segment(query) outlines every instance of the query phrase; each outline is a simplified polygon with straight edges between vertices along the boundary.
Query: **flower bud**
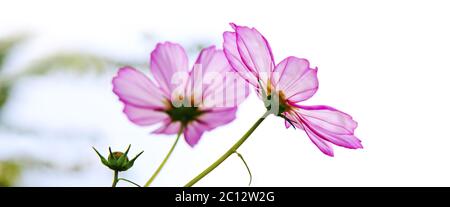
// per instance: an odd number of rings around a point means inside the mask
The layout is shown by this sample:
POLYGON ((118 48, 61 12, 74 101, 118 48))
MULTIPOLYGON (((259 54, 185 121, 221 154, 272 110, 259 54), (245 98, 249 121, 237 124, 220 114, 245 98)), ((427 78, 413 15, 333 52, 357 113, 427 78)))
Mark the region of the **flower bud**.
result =
POLYGON ((111 148, 109 148, 109 154, 107 159, 100 154, 93 146, 93 148, 97 154, 100 158, 101 162, 106 166, 112 170, 117 171, 125 171, 129 169, 133 166, 134 162, 143 152, 144 151, 141 152, 132 159, 130 161, 127 155, 131 146, 130 144, 127 149, 123 154, 123 152, 115 151, 117 152, 112 152, 111 148))

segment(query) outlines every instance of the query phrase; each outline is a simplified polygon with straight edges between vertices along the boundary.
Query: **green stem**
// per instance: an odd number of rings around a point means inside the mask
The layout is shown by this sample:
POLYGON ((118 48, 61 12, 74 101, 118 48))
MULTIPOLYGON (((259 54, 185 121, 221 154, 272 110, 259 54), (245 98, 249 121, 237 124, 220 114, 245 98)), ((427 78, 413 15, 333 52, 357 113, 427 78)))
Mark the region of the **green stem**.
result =
POLYGON ((162 169, 171 155, 174 149, 178 142, 184 128, 185 127, 180 127, 180 129, 177 135, 177 137, 174 143, 166 156, 160 165, 151 177, 146 183, 144 186, 144 187, 148 187, 154 180, 162 169))
POLYGON ((249 179, 250 177, 249 182, 248 186, 249 185, 250 186, 252 182, 252 174, 250 169, 247 163, 243 157, 239 152, 235 151, 234 153, 238 154, 237 155, 242 161, 247 169, 247 170, 249 174, 249 179))
POLYGON ((141 186, 134 182, 124 178, 118 178, 118 180, 121 180, 132 184, 138 187, 142 187, 141 186))
POLYGON ((192 186, 208 174, 217 167, 231 155, 236 152, 236 151, 247 139, 254 131, 263 121, 270 113, 270 111, 266 111, 266 113, 260 118, 258 120, 232 147, 216 161, 202 172, 185 185, 184 187, 190 187, 192 186))
POLYGON ((114 172, 114 176, 113 180, 112 187, 116 187, 117 184, 119 180, 118 177, 118 172, 116 169, 114 172))

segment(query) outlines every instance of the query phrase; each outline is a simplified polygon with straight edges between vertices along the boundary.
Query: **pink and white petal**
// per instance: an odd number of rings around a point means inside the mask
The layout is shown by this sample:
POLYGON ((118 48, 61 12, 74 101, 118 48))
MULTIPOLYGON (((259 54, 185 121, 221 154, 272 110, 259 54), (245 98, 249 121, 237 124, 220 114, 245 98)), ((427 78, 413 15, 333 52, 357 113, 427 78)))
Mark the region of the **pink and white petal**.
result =
POLYGON ((317 69, 311 69, 308 60, 295 57, 292 56, 285 59, 278 64, 275 69, 272 77, 272 82, 276 90, 284 93, 285 98, 291 102, 295 103, 303 101, 308 99, 314 95, 318 89, 317 69))
POLYGON ((184 136, 187 143, 192 147, 193 147, 197 144, 201 137, 204 132, 205 131, 206 131, 205 127, 200 124, 200 123, 196 121, 192 121, 194 122, 189 123, 184 130, 184 136))
POLYGON ((220 126, 225 125, 233 121, 236 117, 237 107, 233 107, 229 108, 217 108, 210 110, 207 112, 198 117, 198 122, 203 125, 208 131, 216 128, 220 126))
POLYGON ((224 53, 228 61, 232 67, 242 78, 255 87, 259 86, 257 77, 256 73, 254 73, 253 69, 247 67, 242 60, 237 47, 236 37, 236 33, 234 32, 224 32, 223 35, 224 41, 223 43, 224 53))
POLYGON ((324 140, 319 136, 306 127, 304 127, 306 133, 310 139, 319 149, 321 151, 325 154, 332 157, 334 156, 333 148, 324 140))
POLYGON ((307 125, 307 122, 303 122, 305 130, 306 131, 308 131, 308 133, 311 133, 325 141, 335 144, 335 145, 351 149, 356 149, 363 148, 361 142, 356 136, 352 135, 344 135, 334 134, 327 132, 327 131, 320 128, 314 128, 313 126, 307 125))
POLYGON ((334 156, 333 148, 331 147, 329 143, 320 136, 313 131, 306 125, 304 124, 300 114, 296 112, 292 112, 288 114, 290 118, 292 118, 294 126, 297 128, 303 129, 312 142, 325 154, 332 157, 334 156))
POLYGON ((242 79, 236 72, 232 71, 226 71, 228 72, 217 74, 212 74, 205 76, 204 83, 202 84, 207 84, 204 89, 203 94, 203 108, 211 108, 236 107, 246 99, 250 93, 249 84, 242 79))
POLYGON ((212 110, 208 111, 203 114, 195 121, 189 123, 184 131, 184 135, 187 143, 192 147, 196 145, 205 131, 209 131, 218 127, 229 123, 234 120, 236 116, 235 116, 237 108, 228 108, 212 110))
POLYGON ((296 113, 294 112, 284 112, 283 114, 286 118, 290 120, 290 124, 286 119, 285 122, 285 127, 287 128, 291 127, 291 123, 295 126, 295 128, 303 129, 303 126, 302 125, 298 123, 298 119, 296 113))
POLYGON ((169 118, 167 114, 163 112, 145 108, 136 107, 132 105, 126 103, 123 112, 125 113, 129 120, 135 124, 142 126, 146 126, 154 124, 162 121, 168 118, 169 118))
POLYGON ((329 106, 320 105, 314 106, 301 106, 297 105, 297 110, 299 114, 301 114, 302 119, 306 120, 308 123, 316 128, 319 127, 331 133, 335 134, 350 135, 354 134, 354 131, 357 127, 357 122, 353 120, 351 116, 343 112, 329 106))
POLYGON ((152 133, 157 134, 168 134, 168 135, 172 134, 176 134, 179 132, 181 125, 181 123, 179 122, 172 122, 170 118, 167 118, 159 128, 152 132, 152 133))
POLYGON ((287 129, 290 128, 291 124, 286 120, 285 121, 285 126, 287 129))
POLYGON ((242 60, 246 66, 256 73, 257 77, 264 83, 265 83, 271 74, 274 68, 274 62, 272 52, 270 46, 265 38, 259 31, 254 28, 247 27, 234 25, 235 30, 236 34, 236 40, 238 51, 240 55, 242 60))
POLYGON ((299 109, 298 114, 298 119, 306 129, 304 130, 314 134, 322 139, 332 143, 338 146, 353 149, 363 148, 361 142, 354 134, 354 130, 356 127, 356 122, 353 121, 350 116, 344 113, 330 107, 324 106, 314 106, 309 110, 299 109))
POLYGON ((231 67, 222 50, 217 49, 213 46, 211 46, 202 50, 190 74, 190 78, 186 93, 190 98, 193 93, 196 100, 201 99, 201 100, 210 102, 213 101, 213 103, 207 103, 205 105, 222 106, 223 102, 223 93, 232 86, 235 84, 228 84, 227 81, 229 79, 228 75, 234 75, 235 71, 231 67))
MULTIPOLYGON (((214 90, 215 96, 219 96, 223 98, 223 105, 219 105, 217 106, 224 107, 236 107, 240 104, 249 96, 250 92, 249 84, 246 82, 241 78, 239 76, 236 72, 227 72, 225 79, 223 81, 222 88, 216 88, 216 90, 214 90)), ((208 100, 208 96, 204 99, 208 100)), ((206 95, 214 94, 210 93, 206 95)))
POLYGON ((213 57, 214 56, 215 56, 218 51, 220 51, 219 49, 215 49, 217 48, 213 45, 202 49, 199 54, 195 62, 195 64, 201 64, 203 69, 203 71, 208 71, 206 70, 210 69, 214 70, 218 68, 216 68, 210 62, 213 57), (213 66, 210 68, 208 67, 213 66))
POLYGON ((168 42, 158 43, 155 49, 152 51, 151 56, 150 69, 153 76, 166 96, 166 97, 170 98, 171 94, 173 90, 178 85, 172 83, 172 79, 174 75, 178 72, 188 72, 188 58, 186 53, 182 46, 174 43, 168 42))
POLYGON ((113 87, 113 91, 119 98, 119 100, 128 105, 134 105, 132 106, 148 109, 160 109, 165 107, 164 102, 164 97, 160 89, 147 77, 142 73, 133 68, 129 67, 124 67, 119 70, 116 76, 112 79, 113 87))
MULTIPOLYGON (((223 51, 215 48, 216 47, 211 47, 203 50, 201 54, 197 60, 197 64, 201 64, 203 69, 203 77, 205 78, 208 76, 222 76, 222 79, 225 79, 226 72, 232 72, 233 70, 226 57, 223 51)), ((227 86, 223 82, 216 82, 213 84, 205 85, 203 89, 204 94, 212 93, 216 90, 222 89, 227 86)))

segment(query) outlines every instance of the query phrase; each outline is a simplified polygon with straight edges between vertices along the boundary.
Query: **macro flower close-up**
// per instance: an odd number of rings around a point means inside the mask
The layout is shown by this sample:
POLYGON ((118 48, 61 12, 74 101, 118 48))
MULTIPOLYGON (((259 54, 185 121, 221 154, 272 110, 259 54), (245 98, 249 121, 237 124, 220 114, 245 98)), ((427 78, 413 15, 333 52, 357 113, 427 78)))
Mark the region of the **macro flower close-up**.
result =
MULTIPOLYGON (((450 86, 450 50, 449 3, 445 1, 283 1, 229 0, 225 2, 207 1, 95 1, 16 0, 2 2, 0 16, 0 187, 108 187, 85 190, 80 196, 75 193, 78 189, 53 190, 65 194, 73 194, 76 199, 59 197, 51 190, 28 190, 36 199, 17 190, 18 195, 32 201, 52 201, 50 195, 67 200, 86 201, 93 197, 119 205, 132 206, 134 201, 151 205, 162 203, 166 206, 223 206, 265 206, 280 207, 284 204, 304 203, 308 200, 349 203, 347 197, 364 198, 355 192, 374 196, 376 191, 335 188, 331 190, 309 190, 302 187, 450 187, 448 159, 450 155, 447 127, 450 101, 447 90, 450 86)), ((375 198, 398 198, 395 189, 375 198)), ((412 190, 404 200, 415 197, 412 190)))
POLYGON ((177 134, 175 141, 163 161, 146 183, 145 186, 149 186, 160 172, 170 157, 182 134, 189 145, 193 147, 198 143, 204 132, 212 130, 220 126, 228 124, 235 119, 238 104, 244 100, 248 94, 244 91, 236 89, 239 85, 233 72, 222 50, 217 49, 213 46, 203 49, 198 56, 192 69, 188 71, 188 56, 181 45, 169 42, 159 43, 151 54, 150 66, 151 78, 131 67, 122 67, 113 79, 113 91, 124 105, 123 111, 131 122, 141 126, 147 126, 160 123, 160 127, 151 133, 171 135, 177 134))
POLYGON ((351 149, 363 148, 360 141, 354 134, 357 124, 350 115, 329 106, 322 105, 312 106, 307 106, 299 105, 299 103, 308 99, 314 95, 318 89, 319 85, 317 74, 317 68, 311 68, 308 60, 291 56, 286 58, 279 63, 275 65, 274 57, 269 44, 265 37, 256 29, 237 25, 232 23, 231 25, 235 32, 224 32, 224 51, 233 68, 245 79, 257 89, 259 95, 269 103, 268 107, 274 107, 273 100, 276 99, 278 107, 270 109, 277 115, 283 117, 285 120, 286 129, 292 125, 296 128, 304 130, 312 142, 324 153, 330 156, 334 155, 333 150, 330 143, 343 147, 351 149))
MULTIPOLYGON (((177 44, 166 42, 157 45, 151 56, 150 68, 152 80, 141 72, 131 67, 125 67, 120 69, 117 75, 113 80, 114 92, 124 104, 124 112, 131 122, 141 126, 147 126, 160 123, 160 127, 152 132, 156 134, 177 134, 181 129, 187 143, 192 147, 196 145, 204 132, 226 124, 234 120, 237 108, 236 103, 245 96, 225 95, 226 89, 234 91, 231 84, 226 84, 226 73, 232 71, 222 51, 213 46, 203 49, 199 55, 192 70, 188 70, 188 58, 183 48, 177 44), (196 91, 197 81, 194 76, 198 74, 204 76, 212 74, 217 75, 222 79, 216 79, 217 83, 203 84, 196 91), (179 79, 179 83, 173 82, 179 79), (201 74, 196 72, 202 70, 201 74)), ((229 82, 233 81, 229 78, 229 82)))

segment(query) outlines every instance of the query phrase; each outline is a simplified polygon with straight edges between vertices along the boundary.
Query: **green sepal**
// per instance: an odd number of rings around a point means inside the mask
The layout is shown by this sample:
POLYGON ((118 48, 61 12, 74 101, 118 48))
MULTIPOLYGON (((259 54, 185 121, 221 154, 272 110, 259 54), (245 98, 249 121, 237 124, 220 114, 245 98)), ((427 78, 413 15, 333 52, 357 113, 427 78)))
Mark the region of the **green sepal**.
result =
POLYGON ((131 145, 130 144, 124 154, 121 155, 117 160, 117 164, 120 169, 126 169, 124 170, 128 169, 126 168, 128 161, 128 159, 127 155, 130 149, 131 145))
POLYGON ((108 165, 111 169, 115 170, 114 169, 117 165, 117 160, 114 155, 111 149, 111 147, 109 147, 109 153, 110 153, 108 157, 108 161, 109 165, 108 165))
POLYGON ((134 158, 129 161, 126 167, 127 169, 131 168, 134 164, 135 160, 145 151, 141 151, 141 152, 134 157, 134 158))
POLYGON ((106 158, 101 155, 95 148, 96 147, 92 147, 96 153, 100 158, 101 162, 106 166, 109 167, 109 164, 106 158))
POLYGON ((270 97, 268 97, 266 92, 262 85, 261 81, 259 79, 258 82, 261 92, 262 90, 262 95, 263 101, 265 105, 265 107, 269 106, 270 102, 270 100, 269 102, 270 97))

